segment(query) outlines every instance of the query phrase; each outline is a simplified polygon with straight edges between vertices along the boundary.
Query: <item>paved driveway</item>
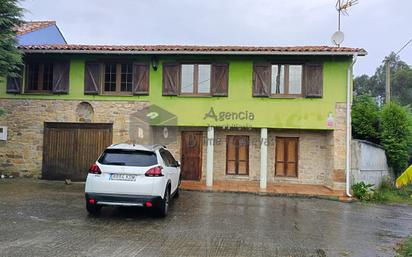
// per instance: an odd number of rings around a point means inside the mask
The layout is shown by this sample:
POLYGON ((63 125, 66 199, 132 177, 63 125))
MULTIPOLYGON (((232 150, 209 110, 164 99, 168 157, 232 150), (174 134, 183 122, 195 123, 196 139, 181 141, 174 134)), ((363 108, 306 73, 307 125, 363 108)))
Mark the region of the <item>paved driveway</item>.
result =
POLYGON ((0 256, 7 256, 252 256, 394 256, 393 247, 409 233, 412 233, 412 208, 404 206, 367 205, 356 203, 349 204, 325 200, 270 197, 265 197, 246 194, 225 193, 182 192, 180 198, 171 205, 170 215, 164 219, 153 218, 147 210, 139 208, 105 208, 99 218, 89 217, 84 209, 83 194, 83 185, 77 184, 67 186, 60 182, 51 182, 16 179, 14 180, 0 180, 0 256))

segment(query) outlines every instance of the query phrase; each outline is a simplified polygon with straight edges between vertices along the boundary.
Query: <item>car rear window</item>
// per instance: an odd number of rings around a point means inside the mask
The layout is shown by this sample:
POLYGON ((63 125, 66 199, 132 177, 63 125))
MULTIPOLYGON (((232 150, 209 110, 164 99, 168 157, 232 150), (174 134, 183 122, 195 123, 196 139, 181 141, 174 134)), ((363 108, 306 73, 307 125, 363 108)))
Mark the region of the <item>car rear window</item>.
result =
POLYGON ((151 166, 157 164, 157 158, 155 152, 135 150, 113 149, 106 149, 105 151, 98 161, 99 163, 107 165, 113 165, 136 166, 151 166))

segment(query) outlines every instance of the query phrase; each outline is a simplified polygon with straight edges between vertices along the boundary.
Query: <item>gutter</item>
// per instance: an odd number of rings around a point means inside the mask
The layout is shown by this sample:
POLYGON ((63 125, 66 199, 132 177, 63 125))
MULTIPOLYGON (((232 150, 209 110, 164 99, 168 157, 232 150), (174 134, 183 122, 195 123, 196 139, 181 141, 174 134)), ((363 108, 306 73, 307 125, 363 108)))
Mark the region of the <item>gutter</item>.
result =
POLYGON ((334 52, 312 51, 304 52, 282 51, 126 51, 128 50, 123 51, 113 50, 115 51, 105 50, 55 50, 33 49, 19 49, 25 53, 38 53, 42 54, 53 53, 66 54, 64 53, 79 54, 98 54, 137 55, 151 54, 164 55, 229 55, 293 55, 302 56, 306 55, 337 56, 350 56, 359 55, 363 56, 367 54, 363 52, 334 52))
POLYGON ((351 131, 351 98, 352 94, 351 81, 353 67, 357 60, 357 54, 354 54, 353 59, 350 65, 348 66, 347 71, 347 89, 346 110, 346 195, 350 198, 352 198, 352 195, 350 193, 350 182, 351 160, 351 136, 352 138, 351 131))

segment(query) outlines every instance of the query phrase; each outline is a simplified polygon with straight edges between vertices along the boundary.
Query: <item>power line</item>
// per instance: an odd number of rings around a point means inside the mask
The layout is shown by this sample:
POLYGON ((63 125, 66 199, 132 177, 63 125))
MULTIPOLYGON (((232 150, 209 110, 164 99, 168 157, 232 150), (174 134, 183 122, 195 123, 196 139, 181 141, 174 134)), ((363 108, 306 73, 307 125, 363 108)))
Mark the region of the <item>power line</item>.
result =
POLYGON ((405 48, 409 45, 407 44, 410 44, 412 41, 412 37, 397 53, 395 54, 397 55, 405 48))

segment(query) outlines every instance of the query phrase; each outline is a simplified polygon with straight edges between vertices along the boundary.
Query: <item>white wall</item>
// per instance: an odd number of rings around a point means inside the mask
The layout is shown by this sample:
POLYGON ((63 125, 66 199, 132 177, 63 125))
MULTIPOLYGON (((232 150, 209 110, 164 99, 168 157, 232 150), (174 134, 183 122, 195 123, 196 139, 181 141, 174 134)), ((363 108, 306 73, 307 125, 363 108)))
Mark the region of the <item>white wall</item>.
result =
POLYGON ((378 187, 384 179, 391 175, 391 173, 387 163, 386 155, 384 149, 380 146, 366 141, 353 139, 352 142, 352 153, 351 184, 357 183, 363 181, 367 184, 373 184, 378 187))

